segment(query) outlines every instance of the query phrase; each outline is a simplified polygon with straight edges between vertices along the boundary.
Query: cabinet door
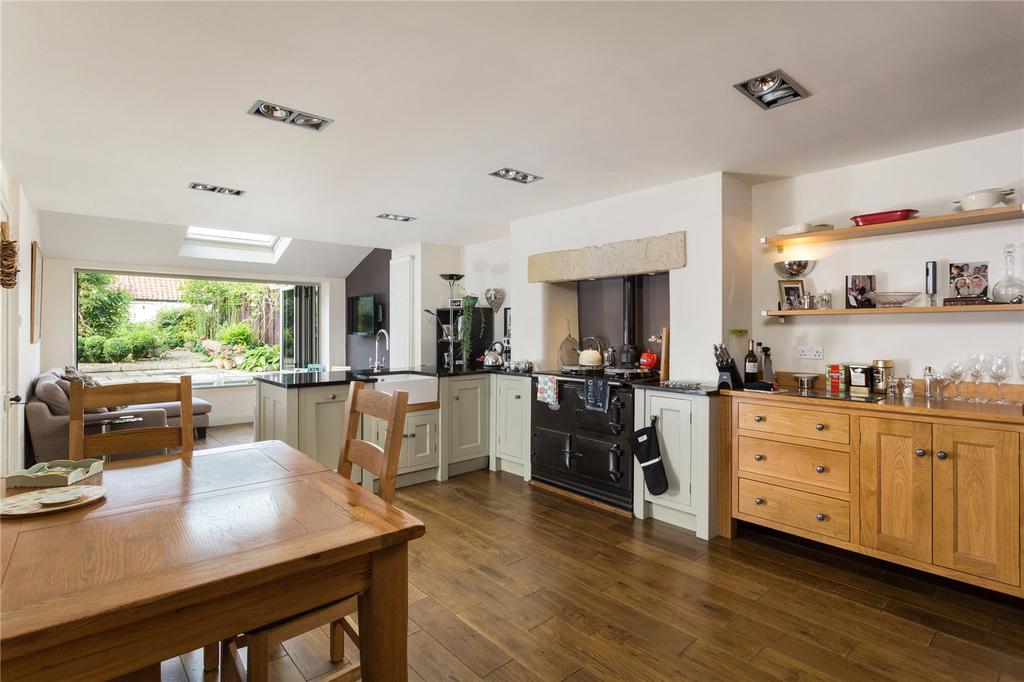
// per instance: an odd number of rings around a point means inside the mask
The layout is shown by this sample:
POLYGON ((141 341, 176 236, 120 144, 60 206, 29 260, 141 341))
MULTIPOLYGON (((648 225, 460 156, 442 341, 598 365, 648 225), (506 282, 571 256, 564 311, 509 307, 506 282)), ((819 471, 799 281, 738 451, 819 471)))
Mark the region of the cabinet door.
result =
POLYGON ((296 389, 299 393, 299 422, 298 449, 330 469, 337 469, 343 434, 347 393, 347 386, 327 386, 296 389))
POLYGON ((648 417, 657 417, 657 427, 660 453, 664 464, 668 483, 668 491, 655 498, 660 502, 671 502, 678 506, 689 508, 692 504, 692 460, 691 423, 692 405, 689 400, 655 393, 648 393, 648 417))
POLYGON ((438 414, 436 410, 408 414, 406 422, 400 470, 412 471, 438 466, 438 441, 437 437, 438 421, 438 414))
POLYGON ((935 458, 933 462, 935 503, 934 508, 934 564, 1013 585, 1020 585, 1020 443, 1018 434, 996 430, 958 426, 934 425, 935 458))
POLYGON ((932 442, 931 425, 919 422, 861 417, 860 425, 860 543, 865 546, 925 562, 932 561, 932 442))
POLYGON ((293 391, 297 389, 287 389, 270 385, 262 382, 258 382, 256 440, 280 440, 293 447, 298 447, 297 430, 298 406, 297 397, 289 394, 289 390, 293 391))
POLYGON ((451 430, 450 439, 451 447, 448 454, 448 462, 457 462, 488 454, 488 423, 489 419, 487 383, 488 376, 451 380, 451 430))
POLYGON ((529 385, 525 386, 521 380, 505 378, 497 378, 496 413, 496 454, 501 458, 523 462, 527 435, 527 423, 526 418, 528 405, 529 385))

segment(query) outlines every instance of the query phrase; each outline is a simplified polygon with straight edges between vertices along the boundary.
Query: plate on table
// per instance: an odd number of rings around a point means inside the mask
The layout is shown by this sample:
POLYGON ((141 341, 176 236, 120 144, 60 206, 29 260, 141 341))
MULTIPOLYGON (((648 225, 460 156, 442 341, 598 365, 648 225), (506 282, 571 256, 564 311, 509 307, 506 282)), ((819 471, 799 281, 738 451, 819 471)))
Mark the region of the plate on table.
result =
POLYGON ((106 490, 103 486, 83 485, 69 488, 35 490, 5 498, 0 501, 0 516, 7 517, 32 515, 59 511, 83 506, 103 498, 106 494, 106 490))

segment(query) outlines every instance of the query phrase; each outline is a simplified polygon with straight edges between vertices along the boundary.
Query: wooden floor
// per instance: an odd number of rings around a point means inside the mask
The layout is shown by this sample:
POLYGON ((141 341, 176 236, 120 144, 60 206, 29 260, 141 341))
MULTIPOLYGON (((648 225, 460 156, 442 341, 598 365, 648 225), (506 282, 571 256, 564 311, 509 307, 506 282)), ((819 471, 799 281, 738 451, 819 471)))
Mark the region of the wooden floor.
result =
MULTIPOLYGON (((426 522, 427 536, 410 544, 410 613, 409 658, 410 680, 746 680, 750 679, 929 680, 1024 680, 1024 602, 746 526, 735 540, 700 541, 691 533, 657 522, 630 521, 535 489, 513 476, 480 471, 448 481, 399 489, 397 505, 426 522)), ((329 671, 326 632, 318 630, 285 643, 275 654, 275 679, 303 682, 329 671)), ((163 663, 164 680, 215 680, 217 674, 202 676, 200 651, 163 663)), ((240 437, 211 428, 211 439, 240 437)))

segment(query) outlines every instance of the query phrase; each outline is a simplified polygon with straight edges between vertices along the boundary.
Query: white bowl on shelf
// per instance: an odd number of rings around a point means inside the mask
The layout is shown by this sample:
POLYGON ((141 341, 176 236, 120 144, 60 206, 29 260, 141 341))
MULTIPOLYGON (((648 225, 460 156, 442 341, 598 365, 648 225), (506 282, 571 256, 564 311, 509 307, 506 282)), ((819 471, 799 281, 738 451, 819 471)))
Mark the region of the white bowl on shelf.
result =
POLYGON ((867 296, 876 306, 885 308, 888 307, 901 307, 915 298, 920 295, 920 292, 869 292, 867 296))
POLYGON ((961 198, 953 203, 958 204, 962 210, 966 211, 984 209, 996 207, 1003 204, 1008 201, 1010 196, 1014 193, 1014 189, 1004 188, 988 188, 990 189, 977 190, 966 194, 960 197, 961 198))

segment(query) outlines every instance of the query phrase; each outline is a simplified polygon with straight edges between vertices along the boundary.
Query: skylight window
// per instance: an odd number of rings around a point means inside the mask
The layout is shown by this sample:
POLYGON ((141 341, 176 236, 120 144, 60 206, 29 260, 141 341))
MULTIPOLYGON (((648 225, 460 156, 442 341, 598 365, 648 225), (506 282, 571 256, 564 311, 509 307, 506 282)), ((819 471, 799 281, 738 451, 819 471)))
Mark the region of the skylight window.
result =
POLYGON ((190 226, 187 231, 186 238, 232 245, 237 245, 268 248, 272 248, 280 238, 275 235, 236 231, 204 227, 190 226))
POLYGON ((194 226, 189 226, 184 241, 179 253, 182 256, 200 258, 258 263, 276 263, 290 244, 291 238, 265 234, 194 226))

